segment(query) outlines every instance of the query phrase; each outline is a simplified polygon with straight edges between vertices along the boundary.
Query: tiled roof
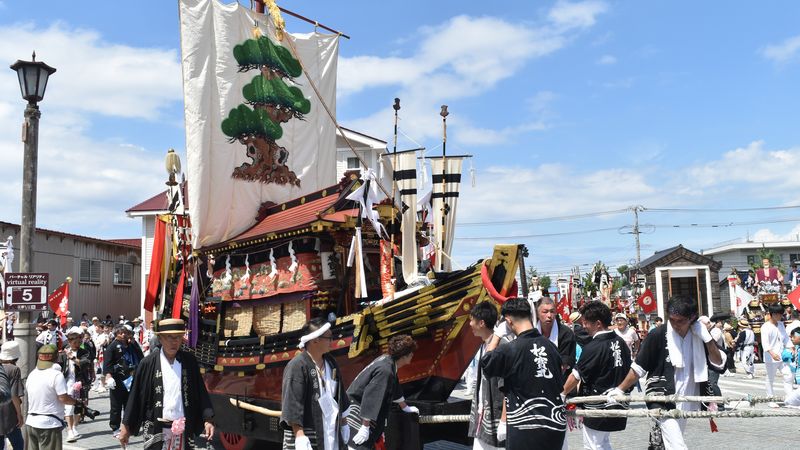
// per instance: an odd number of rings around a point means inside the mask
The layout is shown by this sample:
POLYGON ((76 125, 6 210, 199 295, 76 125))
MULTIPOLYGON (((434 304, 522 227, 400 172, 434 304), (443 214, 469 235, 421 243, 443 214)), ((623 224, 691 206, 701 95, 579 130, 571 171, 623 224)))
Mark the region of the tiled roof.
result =
POLYGON ((124 245, 141 248, 141 238, 124 238, 122 239, 109 239, 108 241, 119 244, 124 245))
MULTIPOLYGON (((126 213, 133 213, 166 211, 168 209, 167 190, 165 190, 152 197, 126 210, 126 213)), ((184 190, 184 206, 188 208, 188 199, 186 193, 187 188, 185 182, 181 185, 184 190)))
MULTIPOLYGON (((75 234, 52 230, 36 227, 36 233, 43 233, 56 236, 64 237, 86 242, 91 242, 99 244, 113 245, 129 247, 134 247, 141 250, 141 239, 102 239, 75 234), (136 241, 136 243, 128 242, 130 241, 136 241)), ((7 227, 19 230, 20 225, 8 222, 0 221, 0 227, 4 228, 7 227)), ((15 241, 15 246, 18 245, 15 241)))
POLYGON ((239 242, 273 233, 295 230, 302 228, 317 220, 329 220, 333 222, 344 222, 348 211, 358 214, 356 209, 325 214, 340 198, 340 192, 334 188, 326 190, 303 197, 319 197, 293 206, 286 204, 277 205, 271 208, 266 217, 249 229, 230 241, 239 242), (322 192, 327 194, 322 197, 322 192))

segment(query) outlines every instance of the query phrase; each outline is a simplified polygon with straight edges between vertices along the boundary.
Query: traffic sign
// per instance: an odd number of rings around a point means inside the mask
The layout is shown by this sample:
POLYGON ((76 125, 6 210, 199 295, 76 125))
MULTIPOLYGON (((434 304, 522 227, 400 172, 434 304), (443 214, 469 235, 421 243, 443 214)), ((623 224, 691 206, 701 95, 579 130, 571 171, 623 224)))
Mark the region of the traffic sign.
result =
POLYGON ((15 311, 44 310, 48 309, 47 301, 48 273, 6 273, 4 278, 6 287, 4 299, 4 307, 6 311, 15 311))

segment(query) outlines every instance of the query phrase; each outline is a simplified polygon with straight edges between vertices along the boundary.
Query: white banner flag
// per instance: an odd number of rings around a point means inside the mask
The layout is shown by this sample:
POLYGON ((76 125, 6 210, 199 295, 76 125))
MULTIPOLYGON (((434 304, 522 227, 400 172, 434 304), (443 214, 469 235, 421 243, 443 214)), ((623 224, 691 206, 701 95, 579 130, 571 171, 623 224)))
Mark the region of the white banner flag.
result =
POLYGON ((283 43, 277 39, 271 19, 236 3, 223 4, 216 0, 180 0, 182 62, 184 83, 189 213, 192 219, 194 248, 200 248, 230 239, 253 225, 259 206, 266 201, 280 203, 332 185, 336 183, 335 158, 336 154, 335 127, 302 71, 292 46, 329 108, 334 112, 338 50, 338 36, 314 33, 285 35, 283 43))
POLYGON ((402 216, 401 228, 402 240, 402 268, 404 281, 409 284, 416 280, 418 271, 417 264, 416 222, 417 216, 417 165, 416 151, 407 151, 389 155, 395 168, 393 175, 398 191, 399 204, 402 216))
POLYGON ((459 156, 445 158, 440 157, 430 158, 432 166, 432 201, 434 234, 436 249, 436 271, 450 272, 451 268, 451 256, 455 227, 456 213, 461 175, 463 157, 459 156))

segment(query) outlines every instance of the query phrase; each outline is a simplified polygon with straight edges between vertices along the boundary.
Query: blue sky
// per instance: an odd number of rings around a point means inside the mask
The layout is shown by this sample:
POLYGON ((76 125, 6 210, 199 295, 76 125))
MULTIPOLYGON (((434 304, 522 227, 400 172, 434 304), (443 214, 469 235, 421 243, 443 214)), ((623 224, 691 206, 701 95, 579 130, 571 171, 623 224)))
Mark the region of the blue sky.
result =
MULTIPOLYGON (((500 222, 614 210, 638 204, 651 208, 741 208, 800 204, 793 194, 800 186, 800 139, 796 133, 800 52, 797 3, 555 1, 455 2, 319 1, 279 3, 353 36, 340 46, 338 117, 342 124, 388 140, 391 134, 391 100, 398 95, 403 101, 401 148, 424 144, 435 155, 440 138, 439 104, 446 103, 450 108, 448 150, 473 154, 477 187, 464 183, 459 222, 500 222)), ((101 237, 138 236, 140 224, 122 212, 163 187, 163 152, 171 146, 182 151, 184 140, 178 44, 177 2, 160 0, 129 2, 48 2, 39 10, 26 1, 0 1, 0 54, 7 63, 28 58, 34 47, 40 59, 58 68, 42 106, 39 226, 101 237)), ((601 259, 614 267, 635 257, 632 237, 615 229, 633 222, 631 212, 576 220, 458 227, 457 237, 499 237, 483 240, 457 239, 455 257, 462 266, 489 254, 493 242, 523 241, 531 249, 530 265, 554 272, 601 259), (613 227, 610 231, 538 238, 510 237, 590 230, 613 227)), ((642 235, 643 255, 680 243, 697 251, 734 238, 778 239, 800 234, 800 221, 708 228, 672 228, 665 225, 750 222, 800 218, 800 208, 780 211, 677 213, 642 212, 641 223, 663 225, 642 235)), ((0 220, 18 222, 21 179, 20 125, 23 107, 13 72, 0 70, 0 175, 7 181, 0 186, 0 220)), ((310 32, 312 26, 287 17, 289 31, 310 32)))

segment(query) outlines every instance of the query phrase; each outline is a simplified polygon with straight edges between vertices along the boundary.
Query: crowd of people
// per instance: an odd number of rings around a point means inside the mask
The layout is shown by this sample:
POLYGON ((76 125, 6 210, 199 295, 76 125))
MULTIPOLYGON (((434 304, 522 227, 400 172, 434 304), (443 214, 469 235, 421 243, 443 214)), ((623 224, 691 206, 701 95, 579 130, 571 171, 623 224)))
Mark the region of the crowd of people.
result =
POLYGON ((78 324, 70 317, 62 321, 40 317, 37 323, 36 347, 37 351, 36 369, 31 371, 23 386, 20 371, 16 364, 21 355, 19 344, 16 340, 5 341, 0 349, 0 363, 9 381, 10 402, 3 403, 0 407, 0 450, 4 450, 6 438, 14 450, 31 449, 60 449, 62 445, 62 430, 66 431, 66 442, 74 442, 81 438, 78 425, 87 420, 94 420, 99 413, 89 406, 89 391, 110 392, 111 417, 109 424, 114 434, 119 434, 122 411, 126 403, 134 371, 139 362, 158 344, 151 327, 144 326, 140 317, 130 321, 121 316, 116 323, 108 316, 102 321, 96 316, 89 321, 85 314, 78 324), (27 396, 28 412, 24 417, 21 406, 24 396, 27 396))
MULTIPOLYGON (((524 299, 511 299, 504 303, 499 314, 491 303, 478 304, 471 311, 470 325, 474 334, 484 341, 477 354, 470 432, 475 450, 528 449, 531 442, 543 443, 542 448, 566 448, 567 415, 565 410, 566 398, 576 396, 598 396, 604 400, 579 404, 588 411, 619 410, 628 408, 622 397, 638 386, 639 378, 646 378, 646 395, 711 395, 709 388, 726 369, 727 353, 717 340, 726 338, 709 319, 699 317, 695 301, 682 297, 672 297, 667 306, 669 318, 666 324, 655 323, 646 331, 643 340, 624 314, 615 314, 602 302, 588 302, 570 316, 570 325, 556 319, 554 302, 545 296, 534 303, 524 299)), ((627 419, 623 417, 585 417, 582 428, 584 449, 611 449, 610 433, 626 429, 627 419)), ((686 449, 683 437, 686 419, 659 419, 651 431, 651 448, 686 449)), ((688 402, 665 404, 649 402, 646 407, 691 411, 704 407, 700 403, 688 402)))

